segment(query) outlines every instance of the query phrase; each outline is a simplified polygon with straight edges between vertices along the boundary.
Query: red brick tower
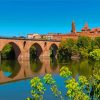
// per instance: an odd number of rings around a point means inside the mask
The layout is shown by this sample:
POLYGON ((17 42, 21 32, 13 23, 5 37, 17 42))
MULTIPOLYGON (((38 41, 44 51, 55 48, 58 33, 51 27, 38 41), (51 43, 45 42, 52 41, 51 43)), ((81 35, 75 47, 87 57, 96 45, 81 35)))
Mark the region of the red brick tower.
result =
POLYGON ((89 32, 90 30, 89 26, 88 28, 88 23, 86 23, 82 29, 82 32, 89 32))
POLYGON ((73 20, 72 23, 72 27, 71 31, 72 33, 76 33, 75 24, 73 20))

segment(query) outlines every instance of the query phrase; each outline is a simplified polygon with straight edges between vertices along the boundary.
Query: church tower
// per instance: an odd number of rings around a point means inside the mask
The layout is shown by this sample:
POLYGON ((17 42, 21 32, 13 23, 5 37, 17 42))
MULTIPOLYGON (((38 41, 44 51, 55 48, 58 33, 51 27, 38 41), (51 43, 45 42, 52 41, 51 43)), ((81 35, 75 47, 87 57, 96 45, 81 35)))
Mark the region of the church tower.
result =
POLYGON ((76 33, 76 30, 74 21, 72 21, 72 27, 71 31, 72 33, 76 33))
POLYGON ((90 27, 89 29, 88 24, 87 22, 82 29, 82 32, 86 32, 90 31, 90 27))

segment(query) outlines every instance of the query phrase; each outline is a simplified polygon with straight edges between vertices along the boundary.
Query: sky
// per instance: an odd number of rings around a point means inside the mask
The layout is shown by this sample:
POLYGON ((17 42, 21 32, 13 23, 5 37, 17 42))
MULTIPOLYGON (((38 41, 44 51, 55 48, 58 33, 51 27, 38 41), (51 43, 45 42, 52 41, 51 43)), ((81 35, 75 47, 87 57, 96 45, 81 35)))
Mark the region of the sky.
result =
POLYGON ((74 19, 74 21, 76 26, 76 30, 80 32, 85 23, 88 23, 90 28, 93 28, 100 27, 100 0, 0 0, 0 36, 26 36, 27 34, 34 33, 45 34, 49 32, 56 33, 63 33, 65 34, 70 32, 71 30, 71 24, 74 19))

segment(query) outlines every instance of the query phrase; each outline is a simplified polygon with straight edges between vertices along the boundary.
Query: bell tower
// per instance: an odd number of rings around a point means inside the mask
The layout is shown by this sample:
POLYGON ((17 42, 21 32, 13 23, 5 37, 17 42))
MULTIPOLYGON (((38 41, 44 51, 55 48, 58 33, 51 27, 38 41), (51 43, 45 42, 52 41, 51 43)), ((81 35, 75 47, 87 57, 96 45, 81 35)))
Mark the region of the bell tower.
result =
POLYGON ((74 21, 72 21, 72 26, 71 33, 76 33, 76 30, 74 21))

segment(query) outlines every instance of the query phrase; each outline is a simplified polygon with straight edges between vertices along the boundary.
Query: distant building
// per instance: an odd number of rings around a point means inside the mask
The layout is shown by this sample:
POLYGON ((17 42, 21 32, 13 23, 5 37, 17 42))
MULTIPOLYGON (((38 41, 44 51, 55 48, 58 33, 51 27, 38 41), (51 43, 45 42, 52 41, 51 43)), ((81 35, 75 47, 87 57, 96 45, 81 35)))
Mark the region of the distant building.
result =
POLYGON ((53 39, 53 34, 45 34, 47 35, 42 35, 43 40, 44 39, 51 40, 53 39))
POLYGON ((86 23, 84 27, 83 27, 81 31, 84 32, 89 32, 90 30, 89 26, 88 28, 88 23, 86 23))
POLYGON ((45 35, 43 35, 44 40, 45 39, 50 40, 61 40, 60 36, 58 35, 62 33, 49 33, 45 35))
POLYGON ((37 34, 28 34, 27 37, 29 39, 41 39, 41 35, 37 34))
POLYGON ((74 39, 78 39, 79 36, 87 36, 92 38, 99 37, 100 37, 100 28, 96 28, 90 29, 87 22, 86 24, 85 24, 81 31, 82 32, 77 32, 76 29, 74 21, 72 23, 72 28, 70 33, 63 34, 59 33, 49 33, 45 35, 33 34, 29 34, 26 36, 30 39, 40 39, 53 40, 59 40, 57 41, 65 40, 70 38, 74 39))

